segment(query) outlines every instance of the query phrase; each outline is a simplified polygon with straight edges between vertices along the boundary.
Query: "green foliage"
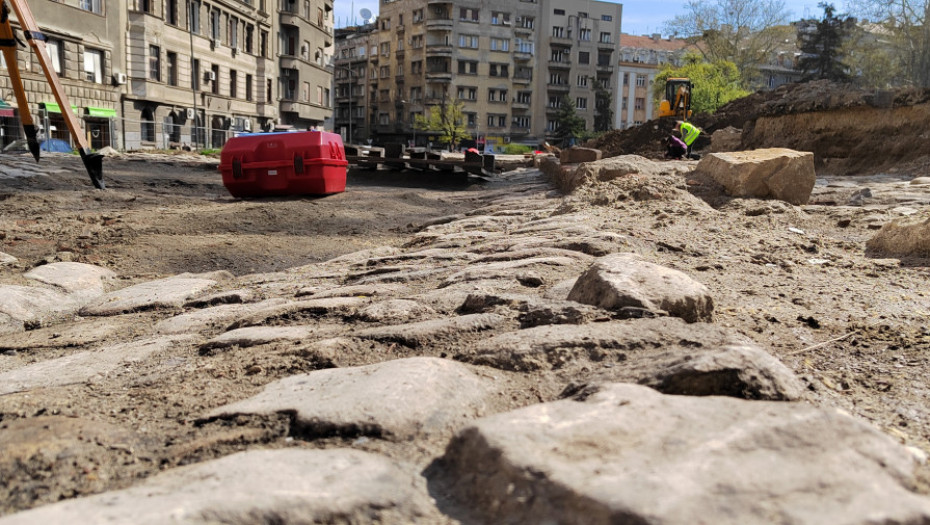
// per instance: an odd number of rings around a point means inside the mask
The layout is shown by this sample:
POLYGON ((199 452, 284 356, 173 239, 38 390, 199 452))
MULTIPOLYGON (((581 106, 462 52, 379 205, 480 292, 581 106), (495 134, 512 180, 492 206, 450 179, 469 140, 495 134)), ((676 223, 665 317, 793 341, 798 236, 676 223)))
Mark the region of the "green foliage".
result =
POLYGON ((595 105, 594 130, 598 132, 608 131, 613 129, 613 105, 612 94, 607 85, 599 79, 594 78, 595 105))
POLYGON ((870 22, 861 24, 853 29, 844 49, 847 63, 859 83, 869 87, 883 88, 892 86, 909 85, 926 88, 930 87, 930 0, 862 0, 854 4, 855 11, 870 22))
POLYGON ((568 147, 574 144, 582 135, 585 129, 585 120, 577 114, 575 104, 567 94, 562 99, 557 116, 558 126, 555 131, 555 136, 562 147, 568 147))
POLYGON ((447 146, 451 149, 455 149, 456 143, 470 136, 465 126, 463 109, 464 103, 460 100, 444 100, 440 105, 431 106, 427 115, 416 115, 414 126, 417 130, 435 134, 439 143, 447 146))
POLYGON ((842 46, 854 24, 853 20, 848 17, 842 18, 836 15, 834 5, 822 2, 818 4, 824 11, 823 18, 815 24, 809 22, 808 27, 816 30, 807 32, 800 31, 800 49, 802 54, 798 66, 805 73, 804 80, 828 79, 834 81, 846 81, 850 78, 847 73, 848 67, 843 63, 842 46))
POLYGON ((668 78, 689 77, 694 86, 691 97, 691 108, 693 113, 713 113, 720 107, 733 100, 747 96, 751 92, 741 87, 741 76, 733 62, 720 61, 712 63, 702 61, 700 56, 695 54, 686 55, 683 67, 676 68, 669 64, 665 65, 657 75, 653 87, 653 95, 657 106, 664 96, 665 82, 668 78))
POLYGON ((503 153, 509 155, 519 155, 531 152, 535 149, 527 145, 517 144, 506 144, 503 149, 503 153))

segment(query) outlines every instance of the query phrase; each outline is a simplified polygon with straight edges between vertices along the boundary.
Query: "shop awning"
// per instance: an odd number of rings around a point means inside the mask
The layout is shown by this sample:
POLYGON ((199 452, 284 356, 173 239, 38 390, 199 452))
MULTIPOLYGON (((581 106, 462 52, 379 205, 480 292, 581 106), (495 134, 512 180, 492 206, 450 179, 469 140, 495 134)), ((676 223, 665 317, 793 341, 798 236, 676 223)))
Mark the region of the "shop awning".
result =
POLYGON ((86 107, 87 115, 93 117, 112 118, 116 118, 118 112, 114 109, 91 107, 86 107))
MULTIPOLYGON (((61 113, 61 109, 59 105, 60 104, 48 102, 44 102, 39 105, 43 106, 47 112, 52 113, 61 113)), ((72 110, 76 113, 78 113, 78 107, 72 105, 72 110)))
POLYGON ((14 117, 15 113, 14 108, 4 101, 0 99, 0 117, 14 117))

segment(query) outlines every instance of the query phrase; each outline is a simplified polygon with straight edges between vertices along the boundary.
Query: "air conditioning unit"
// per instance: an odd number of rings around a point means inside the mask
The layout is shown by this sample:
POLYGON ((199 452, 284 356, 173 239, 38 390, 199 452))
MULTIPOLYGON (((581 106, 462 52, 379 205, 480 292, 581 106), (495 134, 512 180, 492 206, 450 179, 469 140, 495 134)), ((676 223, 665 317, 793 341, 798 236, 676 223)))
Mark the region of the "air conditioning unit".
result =
POLYGON ((193 120, 195 117, 195 112, 193 108, 187 108, 186 113, 186 118, 189 120, 193 120))
POLYGON ((243 129, 246 131, 251 131, 251 122, 249 119, 245 119, 243 123, 243 129))
POLYGON ((127 80, 127 75, 123 73, 117 73, 113 75, 113 79, 114 81, 117 85, 121 85, 126 84, 127 80))
POLYGON ((237 47, 236 48, 232 48, 232 56, 237 56, 240 52, 241 54, 241 49, 237 47))
POLYGON ((206 81, 216 81, 216 73, 213 71, 207 71, 204 77, 206 81))

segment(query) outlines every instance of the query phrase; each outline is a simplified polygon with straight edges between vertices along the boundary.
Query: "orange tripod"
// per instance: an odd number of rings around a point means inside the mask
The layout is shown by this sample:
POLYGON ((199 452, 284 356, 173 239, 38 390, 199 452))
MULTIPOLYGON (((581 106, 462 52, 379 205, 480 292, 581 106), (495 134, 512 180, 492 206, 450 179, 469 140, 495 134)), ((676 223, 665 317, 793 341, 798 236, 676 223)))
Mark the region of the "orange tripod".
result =
MULTIPOLYGON (((45 46, 46 36, 40 32, 35 20, 25 0, 9 0, 22 28, 24 36, 33 50, 42 68, 70 132, 79 147, 79 152, 86 169, 94 186, 99 189, 105 189, 102 173, 102 155, 92 152, 85 138, 82 134, 78 118, 73 111, 57 75, 53 68, 45 46)), ((0 48, 4 56, 19 109, 20 116, 29 149, 38 162, 40 148, 36 136, 36 128, 30 111, 17 60, 17 44, 23 45, 14 34, 9 18, 9 12, 5 1, 0 0, 0 48)))

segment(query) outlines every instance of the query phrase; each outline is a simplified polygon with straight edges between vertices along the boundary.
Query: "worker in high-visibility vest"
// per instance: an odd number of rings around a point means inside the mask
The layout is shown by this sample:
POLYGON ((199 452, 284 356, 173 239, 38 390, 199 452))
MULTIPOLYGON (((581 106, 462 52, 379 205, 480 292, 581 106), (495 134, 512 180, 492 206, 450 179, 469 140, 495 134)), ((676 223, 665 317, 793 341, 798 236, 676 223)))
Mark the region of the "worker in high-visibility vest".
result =
POLYGON ((698 127, 688 122, 677 121, 674 130, 679 132, 683 141, 687 145, 686 158, 696 158, 692 154, 692 146, 697 137, 700 135, 701 131, 698 127))

